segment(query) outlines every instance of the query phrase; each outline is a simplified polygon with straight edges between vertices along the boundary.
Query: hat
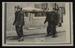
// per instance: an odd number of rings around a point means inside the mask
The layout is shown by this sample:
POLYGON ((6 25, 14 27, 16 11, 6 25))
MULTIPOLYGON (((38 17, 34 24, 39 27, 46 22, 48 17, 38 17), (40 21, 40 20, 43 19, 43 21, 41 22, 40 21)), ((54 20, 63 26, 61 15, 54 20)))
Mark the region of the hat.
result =
POLYGON ((22 8, 18 5, 19 6, 16 6, 14 7, 19 9, 22 8))

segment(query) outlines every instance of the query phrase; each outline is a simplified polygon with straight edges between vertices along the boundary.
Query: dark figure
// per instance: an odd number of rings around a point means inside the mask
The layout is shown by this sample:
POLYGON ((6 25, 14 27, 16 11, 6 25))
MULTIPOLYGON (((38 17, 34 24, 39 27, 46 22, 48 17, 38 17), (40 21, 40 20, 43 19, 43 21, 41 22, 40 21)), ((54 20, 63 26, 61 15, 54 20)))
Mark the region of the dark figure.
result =
POLYGON ((64 7, 60 7, 59 10, 60 18, 59 27, 61 27, 63 22, 63 16, 65 13, 65 8, 64 7))
POLYGON ((58 25, 59 21, 59 15, 55 9, 54 11, 48 12, 46 12, 46 19, 44 23, 44 25, 47 21, 48 22, 47 31, 47 36, 53 35, 52 36, 52 37, 56 37, 56 25, 58 25))
POLYGON ((23 9, 18 6, 14 8, 18 9, 17 10, 15 13, 15 20, 13 24, 14 26, 15 24, 16 32, 17 32, 19 41, 22 41, 23 39, 23 31, 24 19, 24 15, 22 10, 23 9))

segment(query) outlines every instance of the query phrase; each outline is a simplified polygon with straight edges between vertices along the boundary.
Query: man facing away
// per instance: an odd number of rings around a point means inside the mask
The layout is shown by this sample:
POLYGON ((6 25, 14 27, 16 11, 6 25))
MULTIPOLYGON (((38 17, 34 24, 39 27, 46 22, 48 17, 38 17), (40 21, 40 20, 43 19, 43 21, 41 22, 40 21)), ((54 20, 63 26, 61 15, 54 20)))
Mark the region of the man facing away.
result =
POLYGON ((52 35, 52 37, 56 37, 57 36, 56 33, 56 25, 58 25, 59 21, 59 14, 58 14, 56 9, 54 7, 53 10, 48 12, 46 12, 46 18, 44 22, 44 25, 47 21, 48 22, 47 31, 47 36, 48 36, 52 35))
POLYGON ((24 14, 21 7, 20 6, 16 6, 15 8, 16 10, 15 15, 15 19, 13 25, 15 25, 15 28, 18 35, 18 41, 23 41, 24 40, 23 35, 23 31, 24 19, 24 14))

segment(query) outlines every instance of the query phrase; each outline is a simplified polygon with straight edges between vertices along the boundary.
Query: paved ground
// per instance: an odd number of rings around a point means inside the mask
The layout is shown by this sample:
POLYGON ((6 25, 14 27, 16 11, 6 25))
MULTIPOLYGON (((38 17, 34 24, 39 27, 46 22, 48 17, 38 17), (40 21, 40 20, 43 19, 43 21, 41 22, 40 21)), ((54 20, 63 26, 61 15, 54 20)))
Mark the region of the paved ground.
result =
POLYGON ((17 41, 17 35, 15 31, 11 32, 9 32, 7 33, 8 37, 7 35, 7 41, 6 39, 7 44, 14 44, 12 45, 18 44, 22 44, 20 45, 26 44, 27 46, 28 42, 30 44, 41 44, 44 43, 42 44, 46 43, 44 44, 48 43, 46 44, 51 43, 65 43, 66 39, 65 35, 66 35, 65 31, 63 30, 58 30, 59 29, 61 28, 58 28, 57 30, 58 31, 57 35, 59 36, 55 38, 50 37, 52 36, 48 37, 44 37, 46 36, 46 28, 41 28, 39 29, 40 28, 36 29, 28 30, 24 29, 24 41, 20 42, 17 41))
POLYGON ((51 44, 55 43, 53 44, 58 43, 66 43, 66 32, 68 32, 67 27, 68 29, 66 22, 66 17, 65 19, 66 15, 64 18, 64 21, 63 26, 65 27, 59 27, 61 28, 57 27, 57 30, 58 34, 57 32, 58 37, 54 38, 50 37, 52 36, 48 37, 44 37, 46 36, 46 27, 42 27, 37 29, 28 30, 24 29, 24 41, 20 42, 17 41, 17 35, 14 29, 14 31, 8 31, 7 34, 7 38, 6 43, 10 45, 20 45, 18 44, 23 45, 30 45, 33 44, 34 45, 41 44, 39 45, 44 44, 42 45, 47 44, 45 45, 50 44, 51 44))

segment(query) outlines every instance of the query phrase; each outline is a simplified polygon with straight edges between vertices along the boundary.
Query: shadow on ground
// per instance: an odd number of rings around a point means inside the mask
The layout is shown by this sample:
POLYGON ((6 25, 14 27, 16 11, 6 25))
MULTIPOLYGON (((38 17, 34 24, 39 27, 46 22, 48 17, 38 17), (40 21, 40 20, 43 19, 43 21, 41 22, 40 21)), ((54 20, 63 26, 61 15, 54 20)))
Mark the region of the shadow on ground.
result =
MULTIPOLYGON (((24 37, 25 39, 30 38, 41 38, 46 37, 46 33, 37 33, 35 34, 30 34, 24 35, 24 37)), ((19 38, 16 36, 7 36, 6 39, 9 40, 17 40, 19 38)), ((64 31, 60 32, 57 32, 57 35, 59 33, 66 32, 64 31)))
MULTIPOLYGON (((47 33, 35 33, 37 34, 32 34, 24 35, 24 37, 33 36, 34 36, 45 37, 41 35, 45 35, 47 33)), ((16 36, 7 36, 7 38, 6 36, 7 40, 17 40, 19 38, 16 36)))

